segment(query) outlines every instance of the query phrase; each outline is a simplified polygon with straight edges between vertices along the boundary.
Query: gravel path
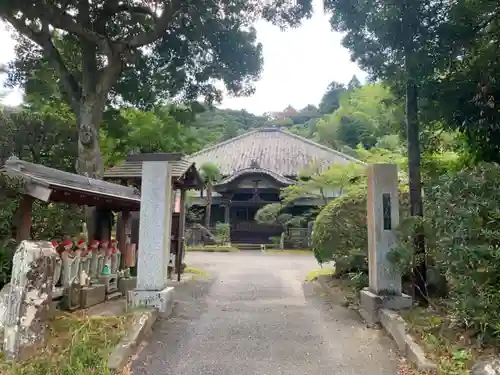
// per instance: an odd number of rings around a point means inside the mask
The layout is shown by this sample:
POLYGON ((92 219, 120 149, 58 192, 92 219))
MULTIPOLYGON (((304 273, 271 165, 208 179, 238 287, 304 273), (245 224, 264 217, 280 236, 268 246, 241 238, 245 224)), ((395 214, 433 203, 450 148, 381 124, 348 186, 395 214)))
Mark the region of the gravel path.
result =
POLYGON ((149 343, 139 355, 132 367, 134 375, 158 375, 162 374, 185 375, 282 375, 397 375, 398 358, 391 341, 379 331, 366 328, 361 322, 356 312, 331 304, 316 288, 315 284, 303 282, 308 272, 319 267, 313 257, 308 255, 270 255, 257 252, 241 252, 237 253, 189 253, 187 259, 189 265, 210 272, 212 279, 191 281, 176 288, 176 298, 178 302, 170 319, 157 322, 149 343))

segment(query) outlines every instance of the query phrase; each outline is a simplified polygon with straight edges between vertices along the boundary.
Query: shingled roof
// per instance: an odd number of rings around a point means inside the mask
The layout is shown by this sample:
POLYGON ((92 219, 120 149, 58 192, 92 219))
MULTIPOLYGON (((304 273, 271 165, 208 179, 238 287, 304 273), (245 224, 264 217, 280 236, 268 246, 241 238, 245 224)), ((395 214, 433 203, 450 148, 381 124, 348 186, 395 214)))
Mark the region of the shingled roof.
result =
POLYGON ((223 142, 204 149, 189 156, 199 167, 207 162, 212 162, 218 166, 223 176, 229 176, 244 169, 251 168, 257 166, 283 176, 295 177, 303 169, 314 163, 325 169, 334 164, 344 164, 352 162, 362 163, 359 160, 305 138, 281 129, 273 128, 264 128, 249 132, 223 142))

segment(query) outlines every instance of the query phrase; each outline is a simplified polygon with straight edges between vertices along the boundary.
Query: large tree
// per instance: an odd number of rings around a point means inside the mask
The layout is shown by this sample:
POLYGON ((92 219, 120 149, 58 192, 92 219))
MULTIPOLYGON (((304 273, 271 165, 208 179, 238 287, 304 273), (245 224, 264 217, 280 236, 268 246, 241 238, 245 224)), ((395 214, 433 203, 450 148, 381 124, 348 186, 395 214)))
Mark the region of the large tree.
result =
POLYGON ((253 81, 259 76, 262 63, 261 45, 256 41, 256 32, 251 26, 256 19, 263 17, 280 25, 297 25, 302 18, 311 14, 312 8, 310 0, 295 2, 280 0, 269 2, 261 0, 195 0, 191 1, 131 0, 54 0, 32 1, 21 0, 17 1, 0 1, 0 18, 10 23, 18 34, 17 62, 11 66, 11 81, 24 84, 29 88, 32 68, 49 65, 66 99, 74 112, 78 128, 78 151, 77 172, 88 176, 99 177, 103 172, 103 164, 99 144, 99 129, 104 110, 111 104, 131 104, 147 106, 162 100, 178 100, 191 101, 203 96, 209 100, 218 100, 222 95, 215 82, 222 81, 230 94, 243 95, 251 92, 253 81))

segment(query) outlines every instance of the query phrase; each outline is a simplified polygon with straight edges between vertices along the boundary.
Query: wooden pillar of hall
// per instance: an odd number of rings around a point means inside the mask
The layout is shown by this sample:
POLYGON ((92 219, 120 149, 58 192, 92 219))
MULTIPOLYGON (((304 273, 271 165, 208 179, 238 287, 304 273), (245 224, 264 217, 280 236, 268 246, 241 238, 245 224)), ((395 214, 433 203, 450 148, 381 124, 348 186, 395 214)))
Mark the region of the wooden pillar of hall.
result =
POLYGON ((32 209, 34 201, 34 198, 28 195, 22 195, 20 202, 19 209, 19 214, 17 226, 16 240, 18 244, 19 243, 24 240, 29 240, 30 238, 32 223, 32 209))
POLYGON ((224 207, 225 211, 224 212, 224 222, 229 226, 228 241, 229 242, 231 242, 231 236, 230 231, 231 233, 230 213, 231 205, 228 201, 224 207))
POLYGON ((185 227, 186 213, 185 206, 186 194, 186 190, 182 189, 180 191, 179 216, 179 234, 177 254, 176 261, 177 277, 177 281, 181 281, 182 266, 184 254, 185 238, 185 227))

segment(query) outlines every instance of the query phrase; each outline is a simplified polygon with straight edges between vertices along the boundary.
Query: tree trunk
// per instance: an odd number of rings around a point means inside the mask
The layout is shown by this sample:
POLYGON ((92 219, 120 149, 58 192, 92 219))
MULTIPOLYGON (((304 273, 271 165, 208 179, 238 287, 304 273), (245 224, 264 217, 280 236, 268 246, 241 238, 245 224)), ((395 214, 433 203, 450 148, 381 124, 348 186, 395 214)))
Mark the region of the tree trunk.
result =
POLYGON ((207 184, 207 202, 205 214, 205 227, 210 230, 211 215, 212 201, 212 185, 209 181, 207 184))
MULTIPOLYGON (((99 130, 104 108, 104 100, 89 99, 84 100, 80 103, 79 110, 76 115, 78 128, 78 157, 75 168, 78 174, 93 178, 101 179, 104 173, 104 165, 100 147, 99 130)), ((86 207, 85 212, 89 242, 96 238, 96 213, 94 207, 86 207)))
MULTIPOLYGON (((408 153, 409 194, 410 202, 410 210, 411 216, 423 217, 422 188, 421 182, 420 161, 421 157, 419 135, 418 102, 418 89, 415 80, 410 76, 407 81, 406 86, 406 109, 407 131, 408 153)), ((426 261, 425 238, 421 227, 417 232, 414 238, 414 246, 415 262, 413 274, 414 298, 425 304, 427 300, 426 275, 426 261)))

